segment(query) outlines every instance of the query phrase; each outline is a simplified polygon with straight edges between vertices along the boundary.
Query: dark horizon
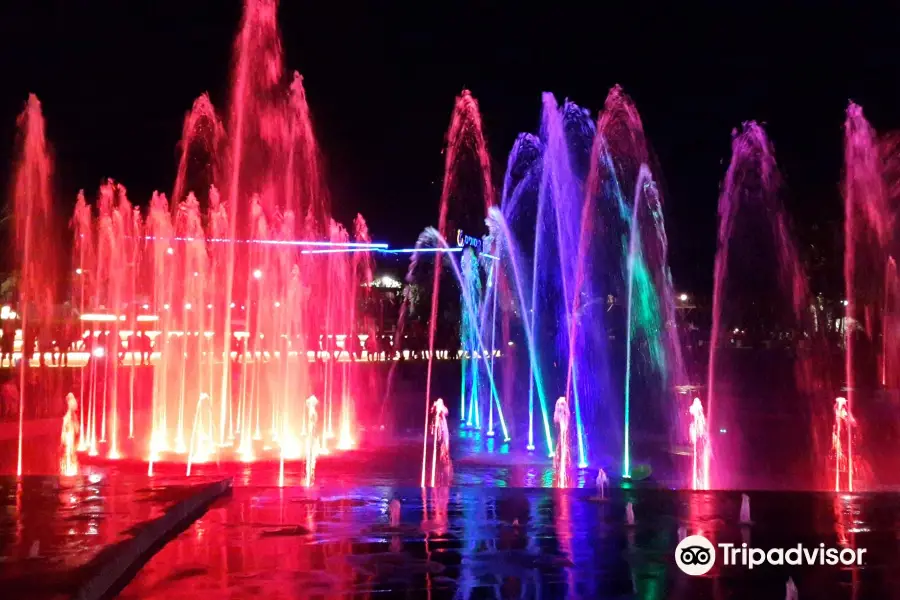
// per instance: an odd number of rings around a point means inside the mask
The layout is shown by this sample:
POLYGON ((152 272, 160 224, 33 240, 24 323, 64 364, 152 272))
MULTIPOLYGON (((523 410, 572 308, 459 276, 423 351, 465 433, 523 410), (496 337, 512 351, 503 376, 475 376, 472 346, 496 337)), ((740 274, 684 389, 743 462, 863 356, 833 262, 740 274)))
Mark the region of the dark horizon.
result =
MULTIPOLYGON (((813 226, 832 228, 841 220, 842 122, 849 99, 861 104, 874 127, 882 133, 900 126, 900 55, 885 46, 898 35, 898 8, 878 13, 852 6, 813 10, 783 9, 774 3, 754 4, 754 14, 725 5, 701 10, 591 8, 557 16, 525 9, 477 8, 473 4, 386 11, 371 5, 303 7, 284 1, 278 9, 287 69, 301 71, 331 184, 334 216, 346 224, 358 211, 366 218, 374 239, 398 246, 411 244, 423 228, 436 222, 443 161, 441 152, 455 96, 466 87, 479 100, 496 180, 517 133, 539 128, 541 91, 552 91, 559 100, 567 98, 597 114, 611 86, 620 83, 636 104, 660 168, 675 285, 694 293, 707 293, 712 276, 718 188, 730 158, 730 132, 748 119, 765 123, 786 183, 785 205, 800 241, 809 242, 813 226)), ((30 92, 40 97, 54 154, 62 217, 67 219, 79 188, 92 197, 107 176, 124 184, 132 201, 145 207, 153 190, 169 193, 175 172, 182 119, 196 97, 207 91, 221 114, 227 105, 232 44, 240 21, 241 2, 159 2, 144 6, 101 1, 81 5, 17 3, 0 8, 0 48, 4 55, 0 114, 0 177, 9 189, 16 117, 30 92)))

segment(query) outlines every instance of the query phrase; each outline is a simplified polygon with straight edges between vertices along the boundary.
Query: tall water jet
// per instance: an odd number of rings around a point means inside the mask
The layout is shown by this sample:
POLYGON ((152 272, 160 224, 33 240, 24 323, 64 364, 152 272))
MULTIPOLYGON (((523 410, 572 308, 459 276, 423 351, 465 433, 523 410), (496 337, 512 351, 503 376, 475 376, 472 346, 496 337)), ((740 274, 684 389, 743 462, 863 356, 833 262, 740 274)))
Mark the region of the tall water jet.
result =
POLYGON ((674 315, 675 308, 660 194, 653 180, 641 123, 631 102, 617 87, 613 89, 595 126, 587 112, 569 101, 559 105, 550 93, 544 95, 540 136, 520 134, 510 155, 503 190, 502 215, 492 215, 489 222, 496 235, 507 295, 505 315, 525 332, 528 364, 528 450, 535 449, 535 397, 538 401, 549 455, 555 454, 550 415, 546 401, 547 392, 557 387, 570 400, 573 413, 573 446, 580 469, 593 457, 605 462, 622 460, 624 474, 631 473, 631 385, 638 380, 661 410, 640 410, 638 422, 648 434, 663 433, 684 419, 671 400, 674 386, 686 383, 674 315), (611 369, 620 369, 609 348, 618 335, 613 307, 626 304, 625 361, 625 407, 613 400, 620 396, 611 384, 611 369))
MULTIPOLYGON (((279 462, 303 458, 302 431, 306 428, 324 454, 328 438, 339 436, 336 445, 344 450, 355 445, 356 398, 364 395, 370 379, 358 371, 360 341, 371 332, 371 317, 360 312, 359 299, 370 290, 357 284, 371 281, 371 245, 365 222, 357 216, 352 233, 330 218, 329 201, 301 76, 284 72, 275 0, 246 0, 241 28, 235 44, 232 92, 226 129, 206 95, 199 97, 184 120, 177 173, 170 200, 155 191, 144 214, 132 205, 122 184, 109 180, 101 185, 94 207, 79 193, 71 225, 76 240, 68 278, 56 273, 50 185, 51 172, 39 102, 32 97, 20 119, 20 156, 16 164, 14 208, 21 298, 16 312, 23 320, 26 348, 23 371, 28 368, 27 343, 39 342, 39 357, 54 356, 51 323, 58 288, 72 284, 72 308, 77 308, 87 359, 80 382, 78 447, 95 457, 149 456, 148 473, 159 460, 195 463, 214 456, 223 460, 279 457, 279 462), (297 407, 292 397, 307 398, 314 391, 324 400, 311 424, 309 412, 297 407), (326 363, 325 378, 310 377, 311 365, 326 363), (319 353, 320 340, 325 340, 327 351, 319 353)), ((64 343, 76 342, 78 335, 66 330, 64 343)), ((20 442, 18 472, 24 471, 20 442)))
MULTIPOLYGON (((889 279, 887 246, 890 241, 891 222, 883 171, 884 167, 875 132, 866 120, 860 106, 851 102, 847 109, 844 129, 845 139, 843 192, 844 202, 844 279, 845 293, 843 327, 845 350, 846 411, 852 415, 857 394, 860 388, 874 386, 877 376, 872 370, 878 350, 877 338, 884 335, 884 301, 889 292, 887 285, 889 279)), ((853 444, 846 444, 846 491, 853 491, 859 472, 855 465, 853 444)), ((847 421, 847 438, 860 437, 851 430, 855 424, 847 421)))
POLYGON ((597 122, 588 188, 593 197, 602 193, 608 208, 599 214, 610 241, 598 248, 610 265, 621 255, 621 270, 611 269, 606 286, 610 293, 625 299, 625 352, 622 456, 623 476, 631 476, 634 431, 655 434, 667 433, 673 446, 682 443, 687 429, 683 411, 673 399, 674 389, 687 383, 675 313, 675 296, 668 261, 668 241, 663 212, 663 199, 653 174, 653 163, 640 116, 634 104, 620 86, 614 86, 609 93, 597 122), (635 396, 642 397, 643 410, 633 412, 632 405, 635 396), (646 404, 655 405, 649 411, 646 404))
MULTIPOLYGON (((561 347, 567 349, 570 325, 576 317, 571 300, 578 260, 577 249, 572 242, 577 239, 578 221, 582 199, 576 165, 569 152, 569 129, 573 127, 577 129, 587 128, 587 136, 592 135, 592 124, 583 109, 567 102, 560 108, 552 94, 544 93, 541 132, 545 148, 544 160, 539 187, 539 203, 546 205, 544 218, 550 218, 549 233, 557 244, 545 246, 546 253, 535 253, 536 264, 555 259, 554 269, 546 271, 549 275, 546 279, 535 278, 532 284, 544 287, 542 301, 532 307, 536 314, 545 309, 555 319, 541 327, 562 341, 561 347), (562 290, 562 295, 557 298, 547 292, 554 287, 562 290), (562 331, 553 331, 556 326, 562 331)), ((586 450, 580 403, 584 388, 579 379, 588 370, 567 362, 559 382, 566 386, 565 396, 571 395, 576 419, 576 440, 580 464, 586 464, 586 450)), ((537 246, 542 231, 538 228, 535 233, 537 246)), ((548 446, 552 446, 548 438, 548 446)))
MULTIPOLYGON (((722 394, 719 382, 736 378, 724 378, 720 362, 722 351, 731 346, 734 336, 747 332, 765 339, 774 331, 795 340, 804 329, 809 307, 807 284, 779 197, 780 182, 773 151, 763 129, 754 122, 747 122, 740 132, 733 132, 732 157, 722 185, 719 200, 718 246, 715 260, 712 316, 707 381, 706 418, 708 432, 742 428, 745 433, 749 433, 739 414, 735 403, 726 401, 733 390, 726 388, 722 394)), ((741 459, 750 460, 749 453, 741 452, 732 438, 709 438, 711 461, 709 477, 712 486, 723 487, 738 483, 725 478, 739 471, 741 459), (726 449, 718 440, 728 440, 732 444, 726 449)), ((774 389, 762 391, 770 401, 778 397, 774 389)), ((796 389, 784 393, 797 394, 796 389)))
MULTIPOLYGON (((15 234, 16 262, 19 270, 18 285, 18 313, 20 317, 23 340, 27 342, 37 337, 32 332, 46 333, 54 308, 58 282, 55 264, 57 236, 54 225, 52 187, 52 164, 45 134, 45 125, 40 103, 36 96, 31 95, 17 121, 19 131, 13 180, 13 196, 12 200, 15 234)), ((23 475, 23 450, 26 374, 30 352, 23 346, 22 364, 19 375, 17 475, 23 475)))
MULTIPOLYGON (((447 137, 445 156, 444 174, 440 201, 437 231, 441 238, 447 239, 449 211, 451 200, 457 192, 458 180, 456 172, 458 161, 469 151, 475 156, 481 181, 484 210, 482 214, 482 220, 494 203, 494 194, 490 166, 490 160, 485 139, 482 131, 481 120, 477 102, 467 89, 456 100, 447 137)), ((434 355, 434 345, 439 303, 442 260, 435 260, 432 287, 431 307, 429 323, 428 356, 425 396, 425 421, 422 456, 421 487, 426 487, 427 444, 434 355)))
MULTIPOLYGON (((89 279, 92 275, 87 268, 94 265, 94 251, 91 209, 86 201, 83 189, 77 195, 75 211, 70 225, 74 233, 73 270, 75 276, 73 284, 73 302, 77 296, 79 315, 86 312, 86 302, 90 301, 90 289, 89 279)), ((78 451, 84 451, 88 449, 88 440, 86 433, 85 413, 87 412, 85 402, 85 379, 83 375, 79 380, 79 436, 78 451)))
MULTIPOLYGON (((251 264, 254 260, 271 259, 271 252, 237 252, 234 240, 251 238, 260 231, 258 217, 245 222, 243 208, 251 194, 257 193, 258 212, 269 222, 276 221, 278 215, 301 215, 305 217, 303 233, 308 236, 320 236, 328 232, 326 213, 329 204, 323 183, 317 148, 301 77, 295 73, 287 95, 283 91, 284 72, 281 43, 277 25, 277 2, 273 0, 246 0, 240 32, 235 45, 235 67, 228 124, 229 157, 225 184, 228 240, 224 258, 224 339, 231 340, 237 298, 244 294, 252 294, 254 275, 259 266, 251 264), (243 272, 249 273, 246 281, 237 276, 243 272)), ((228 403, 231 363, 227 360, 223 366, 220 389, 223 404, 228 403)), ((252 379, 246 411, 256 407, 256 379, 252 379)), ((256 415, 253 409, 252 435, 256 438, 256 415)), ((285 231, 291 240, 296 239, 297 231, 285 231)), ((249 345, 252 353, 257 344, 253 339, 249 345)), ((293 224, 293 218, 285 218, 283 222, 293 224)), ((246 382, 246 375, 242 373, 241 380, 246 382)), ((252 367, 249 375, 256 377, 252 367)))

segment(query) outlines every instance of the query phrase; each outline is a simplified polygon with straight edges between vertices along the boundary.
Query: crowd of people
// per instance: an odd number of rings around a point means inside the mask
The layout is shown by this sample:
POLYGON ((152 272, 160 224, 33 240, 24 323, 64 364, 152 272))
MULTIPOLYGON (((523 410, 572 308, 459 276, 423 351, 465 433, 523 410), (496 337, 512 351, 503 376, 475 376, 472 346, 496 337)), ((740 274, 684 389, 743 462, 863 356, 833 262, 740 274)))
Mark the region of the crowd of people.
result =
MULTIPOLYGON (((71 352, 86 353, 95 360, 116 356, 121 364, 127 353, 132 353, 137 364, 148 365, 154 352, 163 352, 165 345, 178 344, 188 354, 215 351, 220 354, 224 351, 221 332, 202 335, 198 332, 164 336, 160 332, 140 330, 117 333, 105 330, 87 330, 70 323, 26 329, 21 346, 22 355, 39 366, 67 367, 71 352)), ((332 354, 343 349, 356 358, 364 353, 392 356, 405 350, 415 354, 428 349, 428 335, 416 327, 400 335, 387 332, 375 332, 363 335, 340 335, 312 332, 302 342, 300 336, 269 338, 237 331, 231 335, 230 349, 235 362, 242 362, 247 354, 259 353, 268 358, 276 352, 305 350, 332 354)), ((17 322, 4 321, 0 337, 0 367, 15 368, 15 342, 17 334, 17 322)))
MULTIPOLYGON (((96 355, 106 356, 114 350, 122 359, 127 348, 140 354, 141 364, 149 364, 149 358, 153 348, 152 337, 142 330, 131 332, 124 339, 121 335, 117 347, 113 347, 112 333, 108 331, 87 331, 69 322, 63 324, 33 328, 26 328, 22 342, 22 355, 31 360, 37 360, 40 366, 68 366, 69 352, 86 352, 96 355)), ((0 367, 14 367, 14 352, 18 324, 11 320, 6 320, 0 333, 0 367)))

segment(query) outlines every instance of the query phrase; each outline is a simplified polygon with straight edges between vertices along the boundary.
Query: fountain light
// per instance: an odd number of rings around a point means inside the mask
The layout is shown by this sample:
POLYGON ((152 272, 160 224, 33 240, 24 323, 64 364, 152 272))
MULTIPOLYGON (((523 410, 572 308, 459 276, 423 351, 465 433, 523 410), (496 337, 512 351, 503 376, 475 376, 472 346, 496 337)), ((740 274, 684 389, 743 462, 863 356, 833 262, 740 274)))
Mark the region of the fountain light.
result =
POLYGON ((341 247, 339 248, 334 248, 310 250, 303 250, 299 253, 303 255, 312 254, 324 254, 347 253, 361 253, 377 251, 377 249, 365 247, 341 247))
POLYGON ((93 322, 113 322, 117 320, 117 316, 112 314, 96 313, 85 313, 80 316, 80 320, 84 321, 93 322))
POLYGON ((463 248, 459 247, 448 248, 446 247, 425 247, 421 248, 413 248, 391 249, 380 249, 379 252, 391 254, 406 253, 433 253, 448 252, 453 253, 458 252, 462 252, 463 248))
MULTIPOLYGON (((275 240, 269 239, 239 240, 232 240, 224 238, 210 238, 205 241, 212 243, 231 243, 229 242, 248 244, 274 245, 316 247, 354 248, 379 249, 389 248, 387 243, 349 242, 314 241, 304 240, 275 240)), ((186 241, 191 242, 196 240, 192 237, 180 237, 168 238, 152 236, 145 236, 145 240, 168 239, 178 241, 186 241)))
POLYGON ((174 249, 170 247, 167 250, 167 254, 169 255, 173 255, 174 253, 174 249))
POLYGON ((682 302, 687 302, 689 298, 688 294, 684 293, 682 293, 681 295, 680 293, 679 300, 682 302))
POLYGON ((80 268, 76 268, 75 271, 76 275, 81 275, 83 272, 84 271, 80 268))
POLYGON ((253 271, 253 276, 256 280, 261 279, 262 275, 262 270, 258 268, 253 271))

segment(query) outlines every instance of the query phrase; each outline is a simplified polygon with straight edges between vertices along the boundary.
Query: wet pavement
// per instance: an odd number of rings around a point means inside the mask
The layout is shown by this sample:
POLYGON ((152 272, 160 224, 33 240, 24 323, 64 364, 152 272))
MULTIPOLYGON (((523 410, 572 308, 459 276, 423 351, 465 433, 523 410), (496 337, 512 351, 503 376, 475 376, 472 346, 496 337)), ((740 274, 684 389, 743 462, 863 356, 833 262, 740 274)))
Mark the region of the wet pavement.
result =
POLYGON ((0 581, 7 585, 0 597, 42 598, 69 589, 86 565, 137 524, 158 515, 168 505, 191 494, 185 483, 197 484, 225 476, 233 478, 234 490, 151 558, 119 595, 126 599, 361 598, 700 598, 735 599, 784 598, 787 578, 794 578, 802 598, 900 598, 900 495, 775 492, 750 491, 753 525, 739 525, 740 492, 696 492, 668 490, 658 482, 615 482, 608 499, 599 499, 591 485, 596 472, 575 471, 571 481, 582 489, 554 490, 551 462, 513 453, 458 457, 453 468, 453 488, 420 489, 421 445, 402 442, 320 457, 313 487, 304 487, 303 463, 285 464, 284 487, 278 487, 278 462, 195 464, 193 477, 184 479, 184 465, 159 463, 151 480, 146 477, 146 465, 124 461, 83 467, 94 475, 73 486, 52 478, 28 478, 21 487, 12 479, 3 480, 7 508, 3 523, 0 581), (705 577, 690 577, 678 571, 673 554, 681 527, 684 534, 704 534, 714 543, 748 544, 762 549, 816 546, 866 548, 864 566, 766 566, 753 569, 717 564, 705 577), (390 504, 400 501, 399 521, 392 525, 390 504), (626 504, 633 505, 634 525, 626 524, 626 504))
POLYGON ((829 494, 753 493, 753 526, 739 526, 740 493, 695 493, 643 488, 613 490, 609 500, 599 500, 592 491, 465 486, 423 490, 389 485, 365 485, 363 481, 353 489, 317 489, 241 486, 151 559, 120 595, 126 599, 313 598, 688 598, 784 598, 786 580, 792 576, 804 598, 900 598, 898 539, 899 504, 897 495, 839 497, 829 494), (868 548, 863 568, 831 567, 716 567, 704 577, 690 577, 679 572, 672 556, 682 525, 688 534, 702 533, 715 542, 745 543, 762 548, 827 545, 868 548), (391 526, 389 504, 394 498, 401 502, 400 523, 391 526), (626 503, 633 503, 635 526, 625 524, 626 503))
POLYGON ((92 573, 115 553, 115 544, 133 536, 147 523, 157 518, 176 503, 191 496, 209 480, 205 478, 153 478, 131 473, 114 473, 86 468, 85 476, 69 478, 46 476, 0 477, 0 497, 3 507, 0 521, 0 598, 47 598, 66 597, 92 573))

